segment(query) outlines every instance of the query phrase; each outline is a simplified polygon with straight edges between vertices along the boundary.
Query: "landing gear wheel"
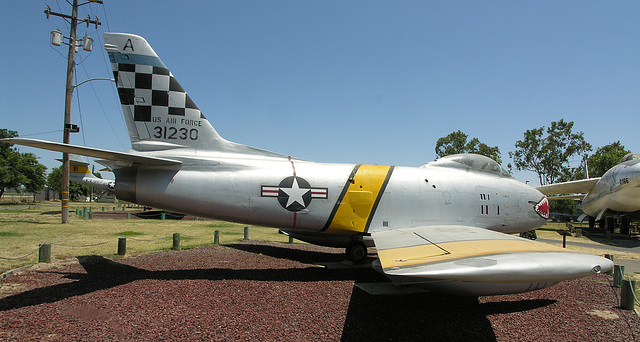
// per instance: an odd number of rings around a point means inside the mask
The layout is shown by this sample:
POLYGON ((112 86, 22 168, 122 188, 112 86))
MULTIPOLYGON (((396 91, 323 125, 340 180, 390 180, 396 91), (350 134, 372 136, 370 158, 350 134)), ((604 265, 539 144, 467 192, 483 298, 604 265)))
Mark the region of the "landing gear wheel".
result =
POLYGON ((525 238, 532 240, 536 240, 537 239, 537 235, 535 230, 531 230, 533 231, 529 231, 520 233, 520 237, 525 238))
POLYGON ((346 249, 346 254, 348 259, 354 262, 361 262, 366 258, 367 254, 367 247, 362 242, 358 241, 354 242, 352 242, 346 249))
POLYGON ((605 219, 605 229, 609 230, 611 234, 613 234, 615 229, 615 224, 614 226, 615 221, 614 218, 610 217, 605 219))

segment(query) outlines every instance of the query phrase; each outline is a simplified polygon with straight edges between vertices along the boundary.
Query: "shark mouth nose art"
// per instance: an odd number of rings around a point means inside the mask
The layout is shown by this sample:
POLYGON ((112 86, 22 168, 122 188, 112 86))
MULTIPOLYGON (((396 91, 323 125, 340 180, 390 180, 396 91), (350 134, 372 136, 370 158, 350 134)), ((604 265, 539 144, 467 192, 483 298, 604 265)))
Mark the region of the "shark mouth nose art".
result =
POLYGON ((534 209, 536 213, 542 217, 542 218, 547 219, 549 218, 549 203, 548 199, 544 196, 536 205, 535 203, 534 209))

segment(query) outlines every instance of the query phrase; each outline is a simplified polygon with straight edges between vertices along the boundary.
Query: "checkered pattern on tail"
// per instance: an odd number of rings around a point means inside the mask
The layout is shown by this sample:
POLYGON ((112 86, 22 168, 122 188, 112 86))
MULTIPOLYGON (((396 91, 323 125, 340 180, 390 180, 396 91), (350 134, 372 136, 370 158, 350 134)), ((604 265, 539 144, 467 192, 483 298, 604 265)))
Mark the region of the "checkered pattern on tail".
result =
POLYGON ((133 149, 149 151, 179 148, 195 149, 203 151, 218 151, 276 157, 282 158, 286 156, 227 141, 220 136, 180 85, 146 40, 142 37, 133 34, 104 32, 105 48, 109 56, 133 149))
POLYGON ((162 117, 173 116, 186 117, 192 119, 206 119, 204 116, 168 69, 149 65, 116 63, 113 67, 114 71, 114 77, 117 81, 118 93, 123 107, 127 106, 129 111, 133 114, 134 122, 151 122, 152 117, 162 117))

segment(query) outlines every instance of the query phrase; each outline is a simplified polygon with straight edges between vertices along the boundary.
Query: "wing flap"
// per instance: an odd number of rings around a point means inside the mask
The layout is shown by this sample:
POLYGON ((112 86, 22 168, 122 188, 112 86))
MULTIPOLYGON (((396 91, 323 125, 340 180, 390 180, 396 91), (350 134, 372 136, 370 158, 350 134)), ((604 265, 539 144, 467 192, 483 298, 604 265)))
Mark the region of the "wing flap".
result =
POLYGON ((580 193, 585 194, 589 192, 596 184, 600 180, 600 176, 596 178, 593 178, 573 181, 553 184, 551 184, 537 187, 535 188, 545 195, 572 194, 580 193))
POLYGON ((120 152, 81 146, 52 142, 36 139, 14 138, 0 139, 0 141, 9 143, 39 148, 47 150, 62 152, 97 158, 119 162, 131 163, 160 166, 173 166, 182 164, 180 161, 163 158, 147 156, 124 152, 120 152))
POLYGON ((390 276, 395 283, 404 284, 420 282, 422 279, 431 281, 435 279, 471 282, 494 283, 516 283, 549 282, 578 278, 610 269, 614 266, 610 260, 596 256, 570 252, 550 245, 480 228, 463 226, 435 226, 410 228, 372 233, 378 252, 380 265, 384 273, 390 276))

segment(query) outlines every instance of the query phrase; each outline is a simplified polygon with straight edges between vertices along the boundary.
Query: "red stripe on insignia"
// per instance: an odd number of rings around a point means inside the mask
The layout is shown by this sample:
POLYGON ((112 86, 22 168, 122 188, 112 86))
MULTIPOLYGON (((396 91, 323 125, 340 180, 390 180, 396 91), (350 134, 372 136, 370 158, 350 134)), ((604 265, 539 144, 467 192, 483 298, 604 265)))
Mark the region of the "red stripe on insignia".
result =
POLYGON ((266 197, 277 197, 279 194, 279 188, 277 187, 269 187, 263 186, 261 192, 261 196, 266 197))

